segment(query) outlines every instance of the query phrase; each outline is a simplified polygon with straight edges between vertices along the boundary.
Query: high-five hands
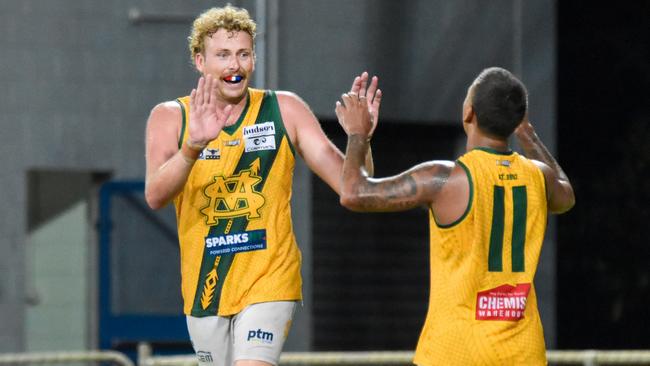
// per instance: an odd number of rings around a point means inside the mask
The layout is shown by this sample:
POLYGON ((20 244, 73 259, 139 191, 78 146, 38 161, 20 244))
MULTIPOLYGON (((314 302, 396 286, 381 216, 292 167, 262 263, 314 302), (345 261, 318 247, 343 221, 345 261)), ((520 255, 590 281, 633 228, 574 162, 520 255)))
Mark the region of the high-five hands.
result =
POLYGON ((374 75, 368 88, 368 73, 364 72, 354 79, 350 92, 343 94, 341 98, 343 102, 337 101, 335 111, 339 122, 345 131, 347 135, 361 134, 370 138, 376 127, 379 115, 379 109, 382 95, 381 90, 377 89, 378 82, 378 78, 374 75))
POLYGON ((209 142, 215 139, 223 128, 232 125, 235 121, 228 122, 232 109, 232 105, 227 105, 224 109, 219 108, 217 98, 217 83, 211 75, 199 78, 197 88, 192 90, 190 96, 190 108, 189 117, 190 121, 188 130, 189 134, 186 145, 194 150, 201 150, 207 146, 209 142))
POLYGON ((381 102, 382 93, 378 86, 378 80, 377 76, 373 76, 368 87, 368 73, 364 72, 354 79, 350 92, 344 94, 341 96, 343 103, 337 101, 335 111, 340 124, 348 135, 355 134, 362 134, 370 138, 375 130, 379 116, 379 110, 381 102))

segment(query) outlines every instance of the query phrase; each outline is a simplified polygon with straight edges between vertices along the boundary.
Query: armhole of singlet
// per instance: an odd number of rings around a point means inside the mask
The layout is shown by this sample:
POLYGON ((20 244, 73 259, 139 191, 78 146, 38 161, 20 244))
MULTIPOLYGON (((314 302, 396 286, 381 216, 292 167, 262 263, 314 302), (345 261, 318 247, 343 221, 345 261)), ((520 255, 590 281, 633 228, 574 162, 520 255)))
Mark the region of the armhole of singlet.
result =
POLYGON ((184 135, 186 127, 186 116, 184 104, 178 99, 174 100, 178 103, 181 109, 182 118, 182 122, 181 129, 178 142, 178 146, 179 150, 181 149, 184 137, 184 135))
POLYGON ((432 208, 430 210, 433 218, 437 226, 444 229, 450 228, 455 226, 462 222, 466 218, 470 211, 472 207, 473 203, 474 190, 472 176, 470 171, 466 165, 459 160, 456 160, 456 162, 465 172, 468 178, 469 190, 468 204, 462 216, 453 222, 445 225, 438 223, 432 208))
POLYGON ((277 115, 280 121, 279 126, 276 127, 282 130, 283 137, 285 137, 291 152, 295 159, 295 149, 287 132, 281 113, 278 100, 277 95, 273 90, 266 90, 264 99, 265 98, 263 106, 269 108, 268 113, 270 115, 277 115))

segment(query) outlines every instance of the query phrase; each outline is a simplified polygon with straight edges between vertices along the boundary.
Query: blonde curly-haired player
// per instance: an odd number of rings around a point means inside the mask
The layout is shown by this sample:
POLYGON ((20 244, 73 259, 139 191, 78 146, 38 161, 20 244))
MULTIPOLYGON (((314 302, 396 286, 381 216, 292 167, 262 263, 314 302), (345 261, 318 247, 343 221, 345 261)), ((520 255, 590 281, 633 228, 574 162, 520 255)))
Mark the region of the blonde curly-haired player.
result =
MULTIPOLYGON (((201 75, 196 88, 187 96, 159 104, 151 111, 146 131, 146 201, 155 210, 173 200, 176 210, 181 256, 182 292, 189 333, 200 365, 276 365, 289 329, 296 303, 301 299, 301 258, 291 224, 290 198, 295 155, 299 154, 313 171, 338 193, 344 155, 328 140, 310 109, 298 96, 290 92, 252 89, 248 84, 255 67, 254 41, 256 26, 246 10, 229 6, 207 10, 194 21, 189 43, 192 61, 201 75)), ((364 73, 354 79, 351 92, 369 94, 368 107, 377 119, 381 96, 375 77, 368 82, 368 74, 364 73)), ((372 160, 368 153, 365 165, 372 170, 372 160)))
POLYGON ((400 211, 423 205, 430 211, 430 292, 429 309, 415 354, 414 363, 421 366, 512 365, 546 365, 545 346, 533 282, 546 227, 547 211, 560 214, 574 206, 574 194, 567 176, 539 139, 527 117, 527 93, 523 84, 508 71, 500 68, 489 68, 480 73, 469 88, 463 107, 463 126, 467 136, 467 152, 455 161, 431 161, 420 164, 394 177, 379 179, 369 178, 361 163, 368 148, 368 136, 375 126, 368 114, 366 96, 345 94, 336 109, 337 117, 349 136, 342 182, 341 204, 357 211, 400 211), (523 149, 525 157, 509 149, 508 139, 513 133, 523 149))

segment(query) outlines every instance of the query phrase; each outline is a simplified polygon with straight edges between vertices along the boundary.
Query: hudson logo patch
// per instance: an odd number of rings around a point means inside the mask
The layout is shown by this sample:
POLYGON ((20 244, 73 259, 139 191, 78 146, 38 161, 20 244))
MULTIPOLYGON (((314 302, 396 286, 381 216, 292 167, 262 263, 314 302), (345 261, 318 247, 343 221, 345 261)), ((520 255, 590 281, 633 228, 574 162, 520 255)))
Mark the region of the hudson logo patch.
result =
POLYGON ((244 127, 243 132, 243 136, 246 138, 250 138, 262 136, 273 135, 275 134, 275 126, 273 121, 266 122, 244 127))
POLYGON ((518 284, 514 286, 506 284, 492 289, 477 293, 476 314, 476 320, 494 320, 517 321, 523 318, 527 302, 527 298, 532 284, 527 283, 525 284, 518 284))
POLYGON ((213 176, 213 182, 205 187, 203 193, 209 200, 208 205, 200 211, 206 218, 207 225, 216 225, 220 219, 228 219, 238 217, 245 217, 248 219, 255 219, 260 217, 260 208, 265 204, 265 197, 254 188, 263 180, 257 175, 260 165, 259 157, 251 164, 250 169, 240 171, 237 175, 228 177, 220 176, 213 176))
POLYGON ((265 150, 276 150, 275 135, 275 126, 273 121, 271 121, 244 127, 243 131, 243 135, 245 147, 245 152, 251 152, 265 150))
POLYGON ((266 231, 263 229, 238 233, 207 237, 205 239, 205 246, 210 255, 221 255, 225 254, 243 252, 266 249, 266 231))

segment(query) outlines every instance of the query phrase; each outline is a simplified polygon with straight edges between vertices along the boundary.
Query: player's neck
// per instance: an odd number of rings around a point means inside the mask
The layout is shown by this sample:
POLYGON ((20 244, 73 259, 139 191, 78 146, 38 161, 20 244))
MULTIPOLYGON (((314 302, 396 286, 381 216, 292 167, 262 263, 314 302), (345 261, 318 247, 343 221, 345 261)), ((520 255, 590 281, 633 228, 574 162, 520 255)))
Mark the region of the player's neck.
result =
POLYGON ((248 90, 243 96, 237 99, 223 100, 219 100, 218 105, 219 108, 222 109, 229 105, 233 106, 232 110, 230 114, 229 121, 237 121, 240 117, 240 116, 244 111, 245 107, 248 102, 248 90))
POLYGON ((483 134, 478 133, 472 135, 468 137, 466 148, 467 151, 470 151, 476 148, 487 148, 502 152, 510 151, 510 148, 507 140, 496 138, 483 134))

